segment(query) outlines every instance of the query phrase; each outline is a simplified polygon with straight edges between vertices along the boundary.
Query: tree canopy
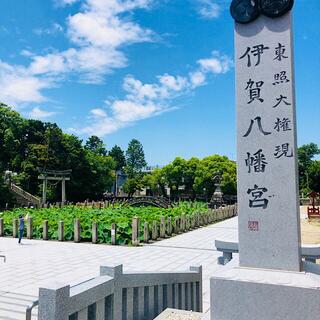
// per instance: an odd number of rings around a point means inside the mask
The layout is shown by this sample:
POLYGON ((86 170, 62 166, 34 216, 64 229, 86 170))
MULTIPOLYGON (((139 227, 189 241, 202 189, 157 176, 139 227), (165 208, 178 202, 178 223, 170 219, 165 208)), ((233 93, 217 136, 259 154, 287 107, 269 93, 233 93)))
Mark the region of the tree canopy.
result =
MULTIPOLYGON (((0 169, 2 173, 6 170, 10 170, 18 173, 16 180, 25 190, 33 194, 40 196, 41 192, 40 184, 38 178, 39 173, 38 168, 57 170, 61 170, 72 169, 71 179, 67 186, 68 199, 71 201, 80 201, 88 198, 93 199, 101 199, 103 193, 112 186, 114 177, 115 162, 112 157, 106 155, 106 151, 102 142, 99 138, 94 136, 89 138, 85 145, 79 138, 74 135, 66 134, 54 123, 48 123, 36 120, 24 119, 21 115, 4 104, 0 104, 0 169)), ((60 185, 48 185, 48 200, 55 201, 59 201, 60 197, 60 185)), ((6 199, 2 199, 2 203, 9 198, 7 196, 6 199)))
POLYGON ((320 154, 320 150, 316 143, 310 143, 302 146, 298 148, 298 153, 299 175, 299 179, 300 189, 305 195, 311 191, 320 192, 319 181, 320 174, 319 173, 320 169, 319 168, 319 161, 314 160, 314 157, 319 154, 320 154))

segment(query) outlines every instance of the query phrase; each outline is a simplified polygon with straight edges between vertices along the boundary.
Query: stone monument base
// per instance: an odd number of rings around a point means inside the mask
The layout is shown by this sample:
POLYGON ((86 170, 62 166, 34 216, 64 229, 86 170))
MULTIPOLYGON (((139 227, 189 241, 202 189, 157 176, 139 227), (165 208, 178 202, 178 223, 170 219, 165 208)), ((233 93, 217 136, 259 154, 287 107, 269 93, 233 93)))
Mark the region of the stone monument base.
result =
MULTIPOLYGON (((211 320, 312 320, 319 319, 320 315, 320 275, 308 272, 299 272, 301 273, 256 269, 242 268, 235 266, 230 269, 219 271, 211 280, 211 320)), ((319 271, 319 265, 308 264, 307 267, 319 271)))

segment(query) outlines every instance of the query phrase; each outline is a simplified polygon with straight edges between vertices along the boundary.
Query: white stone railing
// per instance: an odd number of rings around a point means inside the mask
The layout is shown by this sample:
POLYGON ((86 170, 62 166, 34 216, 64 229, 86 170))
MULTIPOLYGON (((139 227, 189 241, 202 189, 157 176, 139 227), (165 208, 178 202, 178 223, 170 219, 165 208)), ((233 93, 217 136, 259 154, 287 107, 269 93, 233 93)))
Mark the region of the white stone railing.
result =
POLYGON ((158 273, 123 273, 122 265, 114 267, 101 267, 99 277, 87 281, 73 287, 62 285, 52 285, 54 286, 39 289, 38 314, 38 320, 87 320, 91 319, 100 320, 131 320, 153 319, 168 307, 185 310, 202 311, 202 267, 190 267, 190 271, 184 272, 158 273))
MULTIPOLYGON (((223 255, 222 256, 218 258, 218 264, 223 265, 224 265, 231 261, 233 257, 233 253, 239 253, 239 243, 237 242, 231 241, 215 240, 215 244, 216 250, 223 253, 223 255)), ((316 259, 320 259, 320 245, 302 244, 301 247, 301 255, 304 260, 309 262, 316 263, 316 259)))

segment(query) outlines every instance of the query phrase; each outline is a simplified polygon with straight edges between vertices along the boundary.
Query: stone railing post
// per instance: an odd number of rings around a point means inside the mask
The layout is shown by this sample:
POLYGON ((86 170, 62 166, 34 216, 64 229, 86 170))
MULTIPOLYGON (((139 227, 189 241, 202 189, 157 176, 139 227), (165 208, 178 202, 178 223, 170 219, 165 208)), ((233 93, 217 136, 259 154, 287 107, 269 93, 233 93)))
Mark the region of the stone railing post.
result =
POLYGON ((185 215, 182 215, 180 219, 180 232, 182 232, 182 234, 185 230, 185 225, 186 227, 185 220, 185 215))
POLYGON ((121 279, 123 275, 123 266, 121 265, 117 265, 113 267, 104 266, 100 266, 100 275, 103 276, 109 276, 113 278, 115 283, 114 287, 114 291, 113 304, 111 308, 113 311, 113 317, 112 317, 111 313, 109 318, 107 313, 107 319, 123 319, 123 284, 121 284, 121 279))
POLYGON ((0 218, 0 237, 4 236, 4 222, 3 218, 0 218))
POLYGON ((43 240, 48 240, 48 220, 44 220, 46 221, 43 221, 43 229, 42 236, 43 240))
POLYGON ((160 238, 165 238, 166 230, 166 224, 165 217, 161 217, 160 220, 161 218, 160 225, 160 238))
POLYGON ((95 244, 98 242, 98 227, 97 222, 93 222, 92 225, 92 243, 95 244))
POLYGON ((171 236, 172 234, 172 218, 170 217, 168 217, 167 226, 167 232, 168 236, 171 236))
POLYGON ((214 221, 214 210, 210 210, 209 215, 210 224, 212 224, 214 221))
POLYGON ((153 221, 152 230, 152 240, 156 241, 158 238, 158 223, 157 221, 153 221))
POLYGON ((33 221, 32 217, 28 217, 27 222, 27 239, 32 239, 33 233, 33 221))
POLYGON ((174 228, 174 232, 177 236, 178 233, 179 235, 180 229, 179 225, 180 223, 179 217, 175 217, 174 222, 175 220, 174 228))
POLYGON ((70 285, 66 286, 61 284, 55 284, 46 288, 39 288, 39 296, 38 319, 40 320, 68 320, 69 316, 68 312, 70 292, 70 285))
POLYGON ((149 242, 149 226, 148 222, 145 222, 144 225, 144 242, 147 243, 149 242))
POLYGON ((194 215, 192 215, 194 214, 190 215, 190 229, 194 229, 195 228, 194 221, 194 215))
POLYGON ((17 238, 18 237, 19 221, 18 219, 13 219, 13 230, 12 228, 13 232, 13 238, 17 238))
POLYGON ((80 221, 79 219, 75 219, 74 222, 74 241, 75 243, 79 243, 81 240, 81 228, 80 221))
POLYGON ((186 229, 187 231, 191 229, 191 220, 190 215, 186 215, 186 229))
POLYGON ((59 221, 58 226, 58 241, 64 241, 64 221, 59 221))
POLYGON ((111 228, 111 243, 112 245, 116 245, 117 243, 117 227, 115 223, 112 223, 111 228))
POLYGON ((132 245, 134 246, 138 246, 139 244, 139 218, 135 217, 132 220, 132 245))

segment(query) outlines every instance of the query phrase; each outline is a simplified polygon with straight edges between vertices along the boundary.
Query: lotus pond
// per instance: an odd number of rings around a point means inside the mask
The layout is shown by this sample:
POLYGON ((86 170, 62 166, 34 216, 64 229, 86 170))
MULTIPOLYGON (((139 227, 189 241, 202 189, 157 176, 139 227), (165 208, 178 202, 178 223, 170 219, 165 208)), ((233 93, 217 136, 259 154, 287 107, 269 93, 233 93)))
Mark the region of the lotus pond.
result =
POLYGON ((139 217, 141 222, 141 231, 145 222, 160 221, 160 217, 179 217, 182 215, 191 215, 197 213, 206 212, 208 209, 206 204, 198 202, 181 202, 168 209, 149 207, 122 207, 120 204, 118 207, 101 209, 94 209, 86 207, 68 206, 61 208, 26 209, 20 208, 0 213, 0 218, 4 218, 4 236, 12 236, 12 225, 13 219, 18 218, 20 214, 27 215, 33 218, 33 238, 40 239, 42 235, 43 221, 47 220, 49 227, 49 239, 54 240, 58 239, 58 221, 64 221, 65 235, 65 240, 72 240, 74 231, 74 219, 80 219, 81 229, 81 240, 90 242, 92 237, 92 223, 97 221, 98 227, 98 243, 111 243, 111 224, 116 222, 117 228, 117 240, 118 244, 130 244, 132 232, 131 225, 132 217, 139 217))

